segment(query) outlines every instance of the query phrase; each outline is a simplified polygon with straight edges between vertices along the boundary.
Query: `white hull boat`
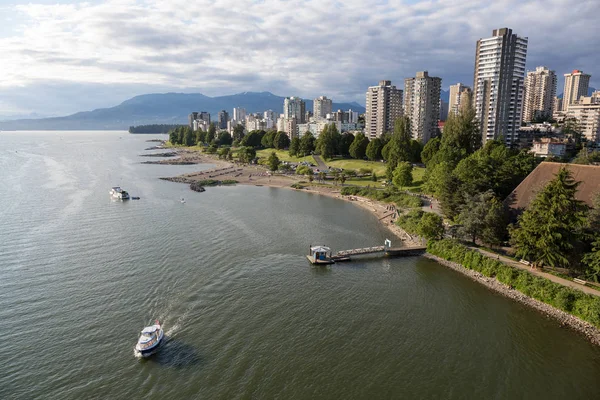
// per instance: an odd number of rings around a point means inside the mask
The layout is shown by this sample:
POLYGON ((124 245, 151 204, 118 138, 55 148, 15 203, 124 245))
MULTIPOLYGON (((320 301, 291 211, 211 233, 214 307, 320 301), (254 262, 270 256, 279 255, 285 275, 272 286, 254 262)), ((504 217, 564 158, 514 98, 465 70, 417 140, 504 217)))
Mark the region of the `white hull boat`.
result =
POLYGON ((147 357, 155 353, 160 345, 164 339, 164 332, 158 320, 157 320, 154 325, 146 327, 142 330, 140 336, 136 345, 134 349, 134 352, 137 357, 147 357))
POLYGON ((123 200, 127 200, 130 198, 128 192, 119 187, 113 187, 109 193, 113 199, 123 200))

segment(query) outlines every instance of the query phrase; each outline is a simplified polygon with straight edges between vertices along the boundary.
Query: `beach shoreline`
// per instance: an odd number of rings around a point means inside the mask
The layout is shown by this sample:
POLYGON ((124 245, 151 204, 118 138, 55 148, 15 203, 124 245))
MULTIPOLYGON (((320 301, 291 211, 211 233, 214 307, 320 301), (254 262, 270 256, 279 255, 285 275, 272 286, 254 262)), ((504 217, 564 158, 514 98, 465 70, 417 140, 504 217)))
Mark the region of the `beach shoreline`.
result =
MULTIPOLYGON (((188 184, 205 179, 214 179, 216 173, 219 180, 231 179, 236 180, 238 184, 288 189, 306 193, 317 194, 350 202, 372 213, 378 220, 381 225, 402 242, 402 246, 421 246, 425 244, 421 238, 413 237, 394 223, 397 213, 389 208, 389 204, 357 196, 345 196, 341 194, 342 186, 324 186, 311 184, 303 180, 304 176, 290 175, 272 175, 263 166, 238 164, 216 159, 204 154, 199 154, 195 157, 186 156, 186 161, 196 164, 214 164, 216 168, 195 173, 186 174, 171 178, 163 178, 171 181, 184 183, 188 184), (292 184, 302 182, 303 189, 292 188, 292 184)), ((562 326, 570 329, 582 335, 595 345, 600 345, 600 330, 593 325, 565 312, 545 303, 539 301, 503 284, 496 279, 487 277, 475 271, 466 268, 459 264, 446 260, 426 252, 424 256, 469 278, 483 285, 497 293, 532 308, 553 319, 562 326)), ((165 160, 164 164, 178 160, 165 160)))

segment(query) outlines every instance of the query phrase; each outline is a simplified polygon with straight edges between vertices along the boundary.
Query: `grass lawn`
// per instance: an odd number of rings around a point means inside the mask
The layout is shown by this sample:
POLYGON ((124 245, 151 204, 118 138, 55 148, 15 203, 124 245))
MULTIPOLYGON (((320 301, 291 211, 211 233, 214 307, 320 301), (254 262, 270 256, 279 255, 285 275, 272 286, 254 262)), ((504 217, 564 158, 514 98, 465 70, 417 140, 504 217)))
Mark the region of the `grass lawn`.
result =
POLYGON ((370 169, 375 172, 378 177, 384 175, 386 170, 386 164, 381 162, 375 161, 370 161, 351 159, 333 159, 325 162, 328 167, 339 168, 350 170, 358 170, 361 168, 365 168, 370 169))
MULTIPOLYGON (((349 185, 360 186, 370 186, 374 188, 380 188, 384 187, 381 182, 385 177, 385 163, 383 167, 383 172, 380 174, 376 172, 378 178, 378 182, 373 182, 370 177, 358 178, 353 178, 346 180, 345 184, 349 185)), ((413 184, 405 188, 413 192, 421 192, 421 188, 423 184, 423 176, 426 168, 416 167, 413 170, 413 184)))
POLYGON ((315 164, 316 166, 316 162, 312 155, 304 157, 291 157, 288 151, 283 150, 267 149, 257 150, 256 154, 258 158, 263 158, 267 159, 273 151, 275 152, 280 161, 284 161, 296 163, 304 161, 315 164))

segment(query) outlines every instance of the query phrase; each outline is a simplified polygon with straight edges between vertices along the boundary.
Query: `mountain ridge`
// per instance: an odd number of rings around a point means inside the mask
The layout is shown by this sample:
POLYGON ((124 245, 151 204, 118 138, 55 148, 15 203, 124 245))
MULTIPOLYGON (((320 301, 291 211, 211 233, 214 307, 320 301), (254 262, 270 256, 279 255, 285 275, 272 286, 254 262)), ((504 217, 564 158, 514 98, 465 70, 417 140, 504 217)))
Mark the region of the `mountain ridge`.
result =
MULTIPOLYGON (((279 113, 282 109, 284 97, 278 96, 270 92, 244 92, 231 95, 210 97, 200 93, 183 93, 170 92, 166 93, 155 93, 138 95, 124 101, 118 105, 106 108, 100 108, 89 111, 81 111, 67 116, 36 119, 21 119, 9 121, 0 121, 0 130, 126 130, 133 125, 156 124, 187 124, 189 113, 196 111, 206 111, 210 113, 212 119, 216 119, 219 110, 227 110, 231 115, 233 107, 241 107, 246 109, 248 113, 260 112, 271 109, 279 113)), ((361 113, 365 113, 365 107, 355 102, 348 103, 333 103, 333 110, 341 109, 345 110, 352 109, 361 113)), ((305 100, 307 110, 313 110, 313 100, 305 100)))

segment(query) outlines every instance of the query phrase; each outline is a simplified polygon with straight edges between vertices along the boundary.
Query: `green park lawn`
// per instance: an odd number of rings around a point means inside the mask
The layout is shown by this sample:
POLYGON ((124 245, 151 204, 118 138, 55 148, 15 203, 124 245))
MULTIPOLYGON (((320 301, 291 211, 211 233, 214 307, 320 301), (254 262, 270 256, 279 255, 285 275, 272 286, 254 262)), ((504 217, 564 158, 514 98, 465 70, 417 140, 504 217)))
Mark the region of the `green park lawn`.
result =
POLYGON ((256 154, 259 159, 262 158, 267 159, 273 151, 275 152, 280 161, 285 161, 290 162, 297 163, 305 161, 312 163, 316 165, 316 162, 312 155, 304 157, 294 157, 290 156, 288 151, 284 150, 266 149, 261 150, 257 150, 256 154))
POLYGON ((377 176, 384 176, 386 169, 386 164, 381 162, 375 161, 370 161, 351 159, 332 159, 334 160, 325 161, 326 165, 331 168, 338 168, 350 170, 358 170, 362 168, 369 169, 376 173, 377 176))

